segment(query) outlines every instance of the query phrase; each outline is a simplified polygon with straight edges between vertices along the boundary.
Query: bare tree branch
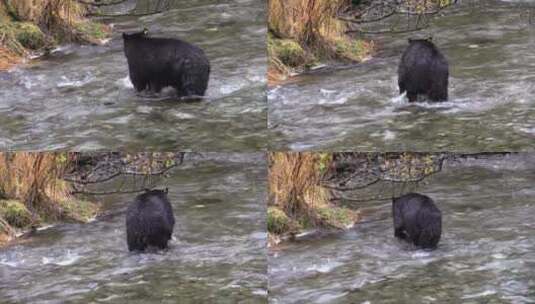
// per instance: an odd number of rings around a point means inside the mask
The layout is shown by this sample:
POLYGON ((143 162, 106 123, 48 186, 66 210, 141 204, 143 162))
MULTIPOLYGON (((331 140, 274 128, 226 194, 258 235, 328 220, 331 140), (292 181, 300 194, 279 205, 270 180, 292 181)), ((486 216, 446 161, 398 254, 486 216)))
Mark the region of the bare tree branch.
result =
POLYGON ((424 10, 414 7, 410 3, 398 0, 375 0, 366 7, 361 6, 353 9, 346 9, 344 13, 338 13, 337 19, 353 24, 358 25, 379 23, 398 16, 407 16, 407 29, 396 29, 393 27, 387 30, 367 30, 360 28, 349 29, 345 33, 356 33, 376 35, 379 34, 398 34, 418 31, 427 27, 432 17, 457 3, 457 0, 452 1, 445 5, 438 1, 424 2, 424 10), (416 17, 415 26, 411 26, 410 17, 416 17), (431 7, 435 7, 432 9, 427 9, 431 7))
POLYGON ((77 2, 85 5, 89 5, 95 7, 111 6, 121 4, 129 0, 120 0, 108 2, 100 2, 90 1, 80 0, 76 0, 77 2))

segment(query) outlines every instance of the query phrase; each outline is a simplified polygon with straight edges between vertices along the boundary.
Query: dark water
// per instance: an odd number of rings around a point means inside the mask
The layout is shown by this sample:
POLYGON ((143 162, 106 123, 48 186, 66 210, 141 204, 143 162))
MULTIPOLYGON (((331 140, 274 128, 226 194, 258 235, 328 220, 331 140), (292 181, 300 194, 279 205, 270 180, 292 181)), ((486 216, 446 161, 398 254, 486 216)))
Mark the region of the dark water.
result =
POLYGON ((236 155, 208 155, 173 171, 170 178, 161 182, 159 187, 169 187, 169 195, 177 222, 169 250, 159 254, 130 254, 127 249, 124 225, 127 202, 136 195, 125 195, 100 198, 109 214, 88 224, 63 224, 41 231, 27 242, 0 249, 0 303, 226 303, 267 303, 266 215, 266 169, 264 156, 260 154, 241 154, 236 155))
POLYGON ((349 150, 398 151, 403 150, 434 151, 516 151, 533 149, 535 136, 535 54, 535 24, 529 24, 529 4, 533 15, 535 2, 461 1, 462 5, 455 9, 447 11, 446 16, 434 20, 427 30, 408 35, 372 36, 380 51, 376 58, 352 68, 298 77, 297 83, 278 86, 268 91, 270 144, 273 149, 345 151, 349 150), (443 103, 428 103, 410 104, 400 96, 397 84, 397 66, 409 36, 432 35, 435 43, 450 61, 450 101, 443 103))
MULTIPOLYGON (((473 160, 446 164, 443 171, 425 180, 413 189, 432 197, 443 213, 443 234, 437 250, 430 252, 419 250, 411 250, 394 238, 390 201, 371 201, 358 207, 379 207, 378 211, 366 218, 367 223, 358 224, 349 231, 284 245, 282 249, 269 251, 270 303, 535 303, 535 193, 533 182, 535 178, 535 153, 494 160, 473 160)), ((390 192, 379 186, 375 190, 375 194, 391 196, 390 192)), ((368 197, 371 193, 362 192, 354 195, 361 198, 368 197)))
MULTIPOLYGON (((51 55, 30 66, 21 67, 7 73, 0 73, 0 150, 42 150, 61 149, 84 150, 125 148, 139 150, 171 150, 175 149, 203 151, 251 151, 265 147, 267 106, 265 93, 266 49, 265 3, 254 0, 239 0, 213 1, 171 1, 171 10, 152 16, 112 18, 106 21, 115 25, 112 40, 104 46, 62 46, 51 55), (208 98, 202 102, 184 103, 171 96, 158 100, 137 96, 128 78, 128 70, 123 51, 121 32, 140 30, 145 25, 154 36, 177 37, 202 47, 211 62, 212 70, 207 93, 208 98)), ((123 12, 135 6, 135 1, 131 0, 111 13, 123 12)), ((151 1, 139 1, 142 13, 144 8, 155 9, 151 1)))

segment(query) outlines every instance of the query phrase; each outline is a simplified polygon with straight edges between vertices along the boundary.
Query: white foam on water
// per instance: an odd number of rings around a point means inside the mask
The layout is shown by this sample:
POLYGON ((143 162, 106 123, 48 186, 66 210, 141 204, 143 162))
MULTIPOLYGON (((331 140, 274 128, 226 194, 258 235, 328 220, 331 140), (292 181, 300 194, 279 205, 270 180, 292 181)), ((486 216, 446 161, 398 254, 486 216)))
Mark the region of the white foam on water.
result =
POLYGON ((324 96, 333 94, 337 92, 336 90, 320 89, 320 91, 324 96))
POLYGON ((306 271, 313 271, 321 273, 327 273, 340 266, 344 264, 340 262, 333 262, 329 260, 331 259, 327 259, 327 262, 324 264, 319 264, 321 265, 315 264, 312 265, 307 268, 306 267, 306 271))
POLYGON ((407 104, 407 103, 405 99, 406 95, 406 92, 405 92, 400 95, 398 95, 390 99, 392 103, 397 105, 402 104, 407 104))
POLYGON ((264 289, 255 289, 257 290, 253 290, 252 294, 257 295, 264 296, 268 296, 268 291, 264 289))
POLYGON ((339 97, 341 98, 333 99, 323 99, 323 98, 319 100, 318 104, 322 105, 329 104, 336 105, 345 104, 348 100, 348 98, 346 97, 339 97))
POLYGON ((109 296, 104 298, 100 298, 96 300, 99 302, 108 302, 112 300, 114 300, 120 298, 120 296, 118 295, 111 295, 109 296))
POLYGON ((127 76, 116 81, 116 84, 120 86, 120 87, 129 88, 134 88, 133 84, 132 84, 128 75, 127 76))
POLYGON ((316 298, 315 302, 320 303, 331 303, 335 300, 343 297, 347 295, 349 293, 347 292, 341 292, 343 293, 331 294, 323 294, 316 298))
POLYGON ((148 106, 139 106, 136 108, 136 112, 142 114, 150 114, 152 111, 152 107, 148 106))
POLYGON ((83 78, 78 80, 70 79, 66 76, 61 76, 62 80, 57 83, 57 87, 59 88, 68 87, 80 87, 94 80, 96 78, 89 74, 86 74, 83 78))
POLYGON ((244 86, 245 85, 237 83, 239 84, 223 85, 220 88, 220 92, 225 95, 231 94, 232 93, 238 91, 244 87, 244 86))
POLYGON ((251 239, 260 240, 266 240, 267 238, 267 233, 265 232, 253 232, 250 236, 251 239))
POLYGON ((21 81, 23 85, 26 89, 32 89, 32 88, 41 84, 44 83, 45 77, 44 75, 38 75, 34 77, 24 76, 22 77, 21 81))
POLYGON ((24 260, 18 261, 10 261, 4 258, 0 260, 0 264, 12 267, 16 267, 20 265, 24 262, 24 260))
POLYGON ((422 258, 429 257, 433 254, 430 251, 418 250, 411 254, 412 259, 413 258, 422 258))
POLYGON ((309 149, 312 149, 314 146, 314 144, 298 143, 293 143, 289 145, 291 150, 301 151, 309 149))
POLYGON ((533 135, 535 134, 535 127, 531 128, 518 128, 519 131, 533 135))
POLYGON ((52 264, 60 266, 66 266, 74 264, 77 261, 82 257, 76 253, 72 254, 70 250, 67 250, 67 254, 65 256, 54 258, 43 257, 42 260, 42 264, 46 265, 48 264, 52 264))
POLYGON ((393 140, 397 137, 396 136, 395 132, 393 132, 389 130, 385 130, 384 132, 384 136, 383 137, 385 141, 393 140))
POLYGON ((492 290, 486 290, 479 293, 471 294, 462 296, 462 299, 467 299, 483 297, 485 296, 492 295, 496 294, 496 291, 492 290))

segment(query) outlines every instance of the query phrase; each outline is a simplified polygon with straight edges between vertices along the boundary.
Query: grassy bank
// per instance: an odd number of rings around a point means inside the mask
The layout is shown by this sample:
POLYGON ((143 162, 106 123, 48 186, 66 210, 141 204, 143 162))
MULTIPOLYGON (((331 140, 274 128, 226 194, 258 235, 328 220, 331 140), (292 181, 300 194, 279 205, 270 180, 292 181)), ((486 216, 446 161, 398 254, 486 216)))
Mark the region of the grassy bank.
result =
POLYGON ((269 0, 269 6, 268 27, 269 31, 268 44, 269 65, 268 70, 268 82, 272 84, 282 81, 292 74, 304 71, 323 61, 332 60, 340 60, 358 62, 368 58, 375 51, 373 42, 355 39, 345 34, 347 28, 346 24, 336 18, 337 11, 350 4, 351 0, 298 0, 294 1, 276 0, 269 0))
POLYGON ((70 184, 60 179, 70 164, 68 153, 40 153, 20 152, 18 153, 0 153, 0 244, 10 241, 19 233, 42 225, 59 221, 66 221, 85 222, 96 215, 97 205, 88 201, 80 200, 70 194, 72 190, 70 184))
POLYGON ((330 202, 331 194, 329 190, 318 185, 322 175, 327 169, 331 161, 331 155, 319 153, 270 153, 269 187, 268 213, 267 217, 268 229, 270 240, 275 240, 283 235, 292 235, 308 229, 325 228, 345 229, 353 225, 359 218, 358 212, 344 207, 335 205, 330 202))
POLYGON ((0 0, 0 70, 5 70, 27 58, 33 52, 41 52, 49 50, 58 44, 67 42, 90 43, 96 44, 102 43, 103 39, 109 36, 110 30, 108 26, 88 20, 84 17, 86 13, 86 6, 75 0, 42 0, 38 1, 28 0, 0 0))

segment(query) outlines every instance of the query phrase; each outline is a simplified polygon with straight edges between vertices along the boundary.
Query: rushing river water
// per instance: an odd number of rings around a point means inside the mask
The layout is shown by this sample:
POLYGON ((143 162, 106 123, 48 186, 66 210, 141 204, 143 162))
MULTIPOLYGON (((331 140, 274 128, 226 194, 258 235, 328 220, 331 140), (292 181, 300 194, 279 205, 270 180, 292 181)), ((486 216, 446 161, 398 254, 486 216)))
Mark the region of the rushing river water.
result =
POLYGON ((266 212, 266 164, 263 154, 240 154, 235 155, 207 155, 193 163, 186 159, 185 165, 173 171, 170 178, 163 181, 160 186, 169 188, 169 197, 174 210, 176 224, 169 250, 156 254, 132 254, 127 251, 125 229, 125 213, 127 204, 135 195, 120 195, 101 198, 108 214, 88 224, 63 224, 38 232, 26 242, 0 249, 0 303, 237 303, 267 303, 266 212))
POLYGON ((526 5, 535 6, 535 2, 461 1, 469 3, 448 11, 446 16, 435 19, 426 32, 432 35, 435 43, 448 59, 450 64, 450 74, 449 101, 442 103, 426 103, 410 104, 400 96, 397 84, 397 66, 402 53, 407 44, 407 35, 373 36, 380 51, 374 59, 350 68, 298 76, 295 83, 276 86, 268 91, 269 122, 271 146, 276 149, 305 150, 309 149, 334 151, 355 150, 391 151, 396 150, 453 151, 526 150, 535 147, 535 48, 535 24, 529 24, 535 9, 527 10, 526 5))
MULTIPOLYGON (((265 3, 256 0, 196 1, 178 1, 174 0, 170 10, 152 16, 112 18, 106 21, 114 24, 114 33, 110 42, 102 46, 63 46, 50 55, 29 66, 23 66, 6 73, 0 73, 0 149, 20 150, 24 149, 39 150, 62 149, 84 150, 125 148, 140 150, 172 150, 179 147, 183 150, 208 151, 250 151, 265 147, 267 111, 265 88, 267 63, 266 44, 265 3), (121 32, 140 30, 145 25, 154 36, 178 37, 203 48, 212 65, 206 100, 199 102, 181 102, 172 97, 156 100, 137 95, 129 79, 121 32)), ((135 1, 131 0, 126 4, 111 11, 124 13, 126 9, 135 7, 135 1)), ((138 1, 142 9, 147 1, 138 1)))
MULTIPOLYGON (((535 178, 535 154, 514 156, 493 160, 470 160, 446 164, 443 171, 426 179, 415 190, 433 198, 443 214, 443 234, 437 250, 430 252, 409 249, 394 238, 390 201, 376 201, 360 205, 360 207, 380 207, 378 211, 349 231, 327 235, 322 237, 284 244, 281 248, 269 251, 269 283, 270 302, 275 303, 509 303, 517 304, 535 303, 535 190, 532 185, 535 178)), ((391 195, 378 190, 381 195, 391 195)))

